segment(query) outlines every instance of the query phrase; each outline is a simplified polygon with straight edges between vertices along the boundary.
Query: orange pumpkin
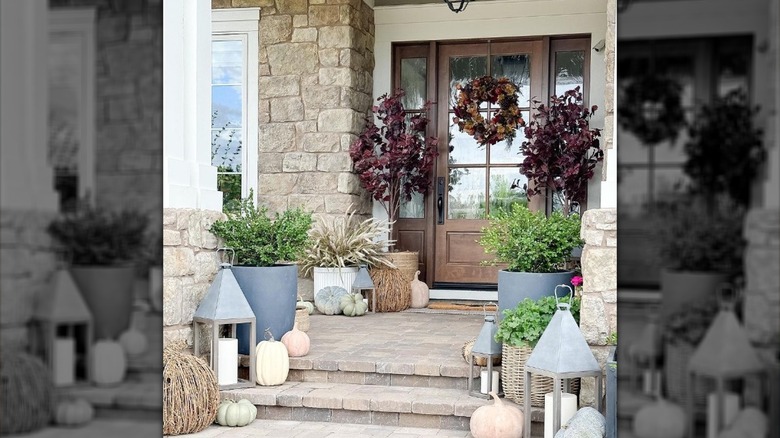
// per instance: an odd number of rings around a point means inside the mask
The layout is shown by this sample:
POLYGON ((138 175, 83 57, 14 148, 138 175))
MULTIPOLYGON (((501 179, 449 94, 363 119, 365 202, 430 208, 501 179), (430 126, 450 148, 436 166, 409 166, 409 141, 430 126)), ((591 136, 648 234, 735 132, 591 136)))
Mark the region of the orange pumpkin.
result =
POLYGON ((298 323, 295 322, 293 329, 285 334, 284 334, 280 341, 286 346, 290 357, 299 357, 308 354, 310 347, 310 338, 306 333, 298 329, 298 323))

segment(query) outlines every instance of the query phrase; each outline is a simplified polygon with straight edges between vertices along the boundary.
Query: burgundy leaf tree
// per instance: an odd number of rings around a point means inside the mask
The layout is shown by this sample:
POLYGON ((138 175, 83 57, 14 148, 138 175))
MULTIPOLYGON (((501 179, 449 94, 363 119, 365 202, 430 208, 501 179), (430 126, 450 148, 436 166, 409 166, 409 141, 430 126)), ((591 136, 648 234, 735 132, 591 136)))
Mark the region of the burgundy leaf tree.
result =
POLYGON ((570 214, 573 203, 583 203, 586 198, 588 181, 593 177, 596 164, 603 159, 603 153, 599 145, 600 129, 589 129, 589 118, 598 108, 594 105, 590 110, 583 105, 583 98, 579 86, 560 95, 551 97, 549 106, 541 105, 539 101, 534 100, 536 111, 524 132, 527 140, 522 143, 520 151, 524 158, 520 170, 529 180, 528 196, 543 194, 549 189, 553 195, 559 197, 564 215, 570 214))
POLYGON ((426 193, 431 183, 431 172, 438 154, 436 138, 425 138, 426 128, 429 122, 427 111, 430 104, 426 102, 421 113, 408 114, 401 101, 404 91, 400 89, 391 95, 386 94, 377 99, 379 104, 372 107, 372 111, 382 126, 377 126, 371 116, 367 117, 365 129, 350 146, 350 154, 355 166, 355 171, 363 187, 378 201, 383 205, 391 222, 397 219, 401 201, 409 201, 415 192, 426 193))

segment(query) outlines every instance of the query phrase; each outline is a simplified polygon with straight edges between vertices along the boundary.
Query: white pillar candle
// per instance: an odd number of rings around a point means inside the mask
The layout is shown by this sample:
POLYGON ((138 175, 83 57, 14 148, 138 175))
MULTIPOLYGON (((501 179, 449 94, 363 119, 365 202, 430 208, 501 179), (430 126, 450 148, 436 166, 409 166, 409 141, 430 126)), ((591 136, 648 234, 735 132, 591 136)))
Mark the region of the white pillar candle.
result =
POLYGON ((733 422, 740 409, 740 398, 738 394, 724 391, 724 409, 722 417, 718 411, 718 400, 717 393, 713 392, 708 394, 707 401, 707 438, 718 438, 719 431, 724 429, 733 422), (720 429, 718 423, 718 418, 722 418, 720 429))
POLYGON ((219 385, 225 385, 236 384, 238 380, 237 371, 238 373, 238 339, 234 338, 219 338, 219 345, 218 370, 218 381, 219 385))
POLYGON ((660 394, 660 388, 661 372, 657 370, 643 370, 643 392, 646 394, 660 394))
MULTIPOLYGON (((561 395, 561 417, 560 426, 562 427, 574 416, 577 411, 577 396, 573 394, 563 392, 561 395)), ((557 431, 553 431, 553 393, 547 393, 545 396, 544 413, 545 417, 544 424, 544 438, 553 438, 557 431)))
MULTIPOLYGON (((480 375, 481 381, 481 388, 480 392, 483 394, 488 394, 488 370, 482 370, 480 375)), ((491 384, 492 388, 492 392, 498 393, 499 379, 499 375, 498 371, 492 371, 492 380, 491 384)))
POLYGON ((53 356, 52 360, 53 366, 53 378, 55 386, 70 385, 74 383, 75 377, 75 340, 71 338, 56 338, 54 342, 53 356))

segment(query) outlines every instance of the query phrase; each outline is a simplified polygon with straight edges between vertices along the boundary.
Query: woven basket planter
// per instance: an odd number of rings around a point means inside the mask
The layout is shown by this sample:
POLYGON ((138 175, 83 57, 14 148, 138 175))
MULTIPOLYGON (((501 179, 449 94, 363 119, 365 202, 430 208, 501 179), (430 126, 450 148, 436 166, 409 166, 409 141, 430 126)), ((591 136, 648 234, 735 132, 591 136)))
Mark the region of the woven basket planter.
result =
POLYGON ((163 357, 163 435, 176 435, 193 433, 203 430, 215 421, 216 415, 220 402, 220 395, 217 379, 213 371, 205 361, 192 355, 184 353, 182 344, 177 343, 164 349, 163 357))
POLYGON ((377 301, 376 305, 370 302, 370 307, 377 312, 396 312, 408 309, 411 305, 411 283, 418 268, 418 252, 398 252, 396 253, 388 253, 387 257, 395 267, 395 269, 382 266, 371 269, 370 275, 375 286, 377 301))
POLYGON ((49 377, 49 371, 42 361, 35 357, 22 352, 4 351, 0 361, 0 378, 2 379, 1 408, 0 434, 6 435, 33 432, 46 426, 51 419, 55 399, 49 377))
MULTIPOLYGON (((664 348, 665 354, 664 378, 666 390, 667 398, 684 406, 687 402, 688 376, 687 371, 688 363, 694 352, 696 347, 686 342, 665 342, 664 348)), ((698 379, 694 389, 693 400, 695 408, 705 408, 707 401, 707 394, 716 391, 715 382, 710 379, 698 379)))
MULTIPOLYGON (((501 375, 501 380, 506 398, 510 399, 520 404, 524 403, 524 367, 533 350, 530 346, 516 347, 502 343, 501 375)), ((544 399, 546 393, 553 392, 554 382, 552 378, 543 376, 536 374, 531 374, 531 381, 532 386, 531 393, 531 405, 535 407, 544 407, 544 399)), ((573 379, 570 381, 571 387, 571 392, 578 396, 579 393, 580 379, 573 379)), ((563 386, 562 381, 562 390, 566 390, 563 386)))

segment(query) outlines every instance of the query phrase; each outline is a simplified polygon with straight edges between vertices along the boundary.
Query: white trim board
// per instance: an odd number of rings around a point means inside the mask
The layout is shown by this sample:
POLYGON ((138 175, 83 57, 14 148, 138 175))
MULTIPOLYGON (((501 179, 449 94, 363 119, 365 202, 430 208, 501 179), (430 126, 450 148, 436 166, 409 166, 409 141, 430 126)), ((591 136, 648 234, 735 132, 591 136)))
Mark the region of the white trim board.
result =
POLYGON ((434 289, 429 290, 429 298, 437 300, 452 300, 475 301, 492 301, 497 302, 498 298, 498 291, 486 291, 464 290, 434 289))

